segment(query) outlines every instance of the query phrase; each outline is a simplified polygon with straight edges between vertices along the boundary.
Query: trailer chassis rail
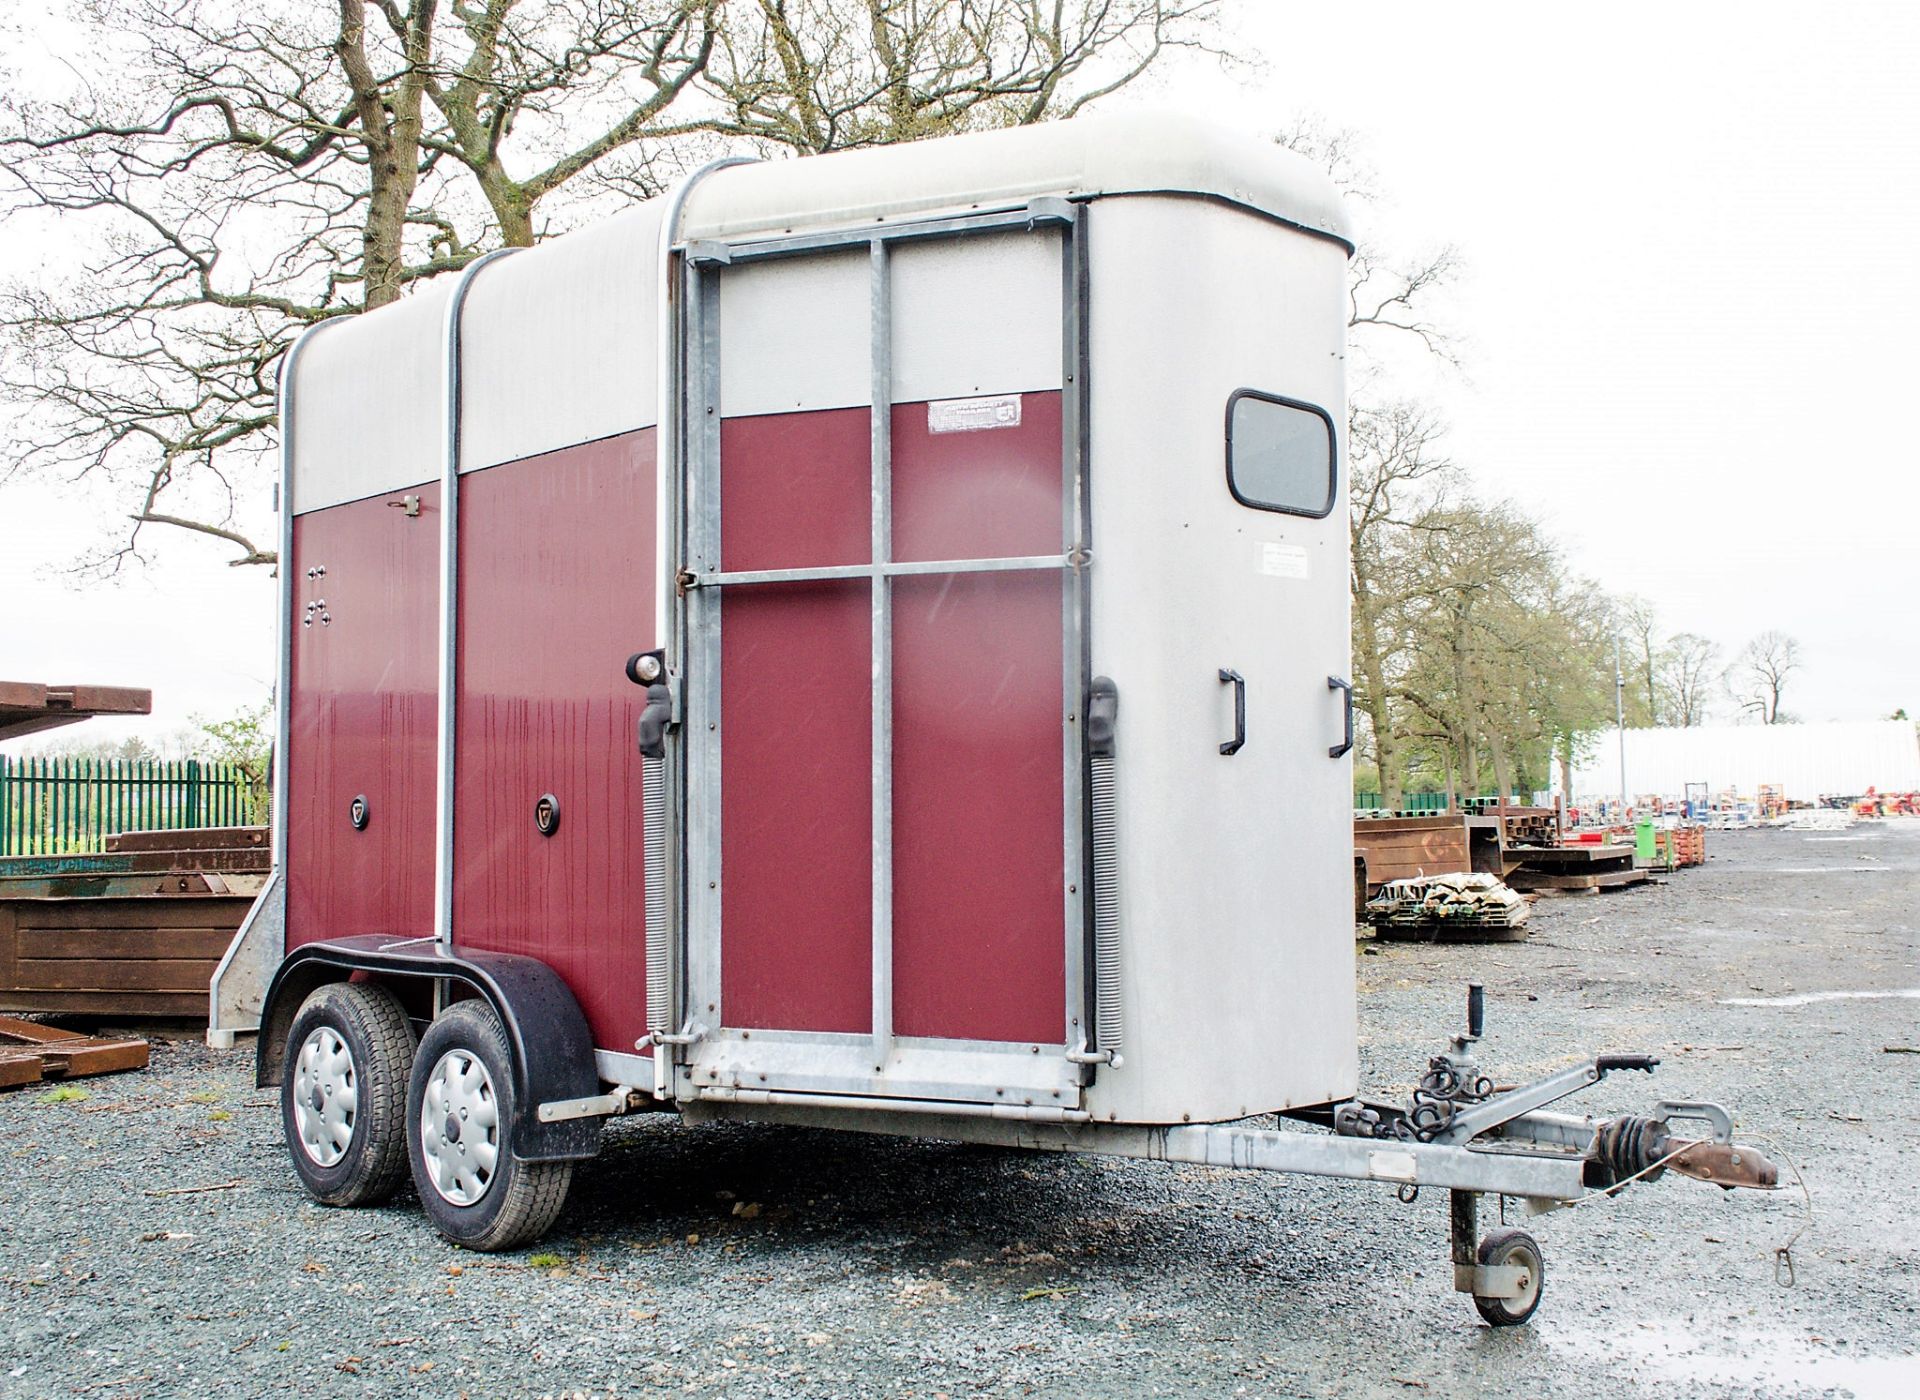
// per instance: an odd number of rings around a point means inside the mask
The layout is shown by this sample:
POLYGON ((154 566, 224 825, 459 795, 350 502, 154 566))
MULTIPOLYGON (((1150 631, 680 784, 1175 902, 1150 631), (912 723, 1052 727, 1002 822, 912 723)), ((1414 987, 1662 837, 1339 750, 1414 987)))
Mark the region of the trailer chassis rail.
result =
POLYGON ((1762 1153, 1734 1141, 1732 1117, 1718 1104, 1664 1101, 1651 1113, 1602 1120, 1546 1111, 1545 1107, 1599 1082, 1616 1069, 1652 1073, 1659 1061, 1647 1055, 1601 1055, 1522 1085, 1501 1087, 1481 1073, 1470 1049, 1482 1034, 1485 1001, 1478 985, 1470 988, 1468 1030, 1432 1061, 1408 1108, 1358 1100, 1289 1114, 1331 1132, 1257 1126, 1249 1122, 1166 1125, 1105 1123, 1074 1112, 709 1086, 680 1108, 687 1121, 732 1118, 944 1139, 1029 1149, 1380 1182, 1396 1186, 1402 1201, 1412 1202, 1424 1186, 1448 1191, 1452 1280, 1492 1326, 1523 1324, 1538 1305, 1544 1284, 1543 1256, 1533 1236, 1504 1224, 1479 1237, 1480 1197, 1521 1200, 1534 1216, 1674 1172, 1724 1187, 1774 1188, 1779 1174, 1762 1153), (1706 1138, 1681 1138, 1670 1130, 1679 1121, 1705 1124, 1706 1138))

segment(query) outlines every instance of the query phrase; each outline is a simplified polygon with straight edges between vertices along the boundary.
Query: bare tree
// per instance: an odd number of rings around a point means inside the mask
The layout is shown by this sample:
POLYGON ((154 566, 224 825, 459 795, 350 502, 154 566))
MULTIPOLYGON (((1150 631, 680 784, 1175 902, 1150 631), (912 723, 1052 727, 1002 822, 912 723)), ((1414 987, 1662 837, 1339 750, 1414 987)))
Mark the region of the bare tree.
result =
POLYGON ((751 0, 733 7, 703 84, 724 110, 712 123, 714 131, 808 154, 1067 117, 1136 80, 1172 49, 1207 49, 1216 0, 885 0, 751 0))
POLYGON ((1636 722, 1657 727, 1662 721, 1657 672, 1661 650, 1657 614, 1653 604, 1637 596, 1629 595, 1618 600, 1616 608, 1617 623, 1632 675, 1627 718, 1630 726, 1636 722))
POLYGON ((1715 677, 1719 671, 1720 650, 1717 644, 1702 636, 1682 632, 1670 638, 1660 659, 1660 688, 1664 712, 1669 722, 1684 727, 1699 726, 1707 720, 1715 677))
POLYGON ((351 0, 324 7, 236 0, 90 0, 76 11, 98 42, 100 63, 54 101, 8 103, 0 155, 10 215, 49 214, 90 253, 78 276, 17 284, 0 297, 0 392, 27 407, 8 473, 100 474, 129 488, 133 523, 110 561, 134 554, 143 525, 179 525, 236 545, 236 565, 274 560, 236 525, 237 504, 273 441, 272 363, 303 326, 391 303, 418 281, 463 266, 492 244, 532 241, 534 206, 570 179, 646 137, 711 54, 716 0, 351 0), (594 135, 576 140, 574 127, 591 118, 594 135))
MULTIPOLYGON (((1395 258, 1364 242, 1349 261, 1349 347, 1362 355, 1348 406, 1347 435, 1355 703, 1364 716, 1363 733, 1370 740, 1385 805, 1391 809, 1401 804, 1409 748, 1426 725, 1398 687, 1415 649, 1408 608, 1418 591, 1418 532, 1434 517, 1456 472, 1439 448, 1445 426, 1434 409, 1377 391, 1382 374, 1372 350, 1408 340, 1448 364, 1456 364, 1454 344, 1433 316, 1432 302, 1457 271, 1457 258, 1450 246, 1409 259, 1395 258)), ((1320 165, 1349 202, 1365 204, 1376 201, 1375 179, 1351 134, 1308 119, 1281 131, 1275 141, 1320 165)))
POLYGON ((73 276, 41 275, 0 292, 0 393, 24 409, 1 475, 103 476, 125 489, 133 523, 101 562, 115 565, 136 554, 144 525, 178 526, 229 542, 236 564, 274 562, 241 526, 243 505, 268 479, 258 460, 274 441, 273 363, 303 326, 380 306, 500 245, 524 245, 583 220, 610 201, 652 196, 684 166, 733 139, 768 149, 813 151, 1066 116, 1135 79, 1171 48, 1204 44, 1213 0, 523 0, 67 0, 93 43, 60 93, 0 99, 0 218, 56 219, 80 266, 73 276))
MULTIPOLYGON (((1362 239, 1349 262, 1349 337, 1356 349, 1408 337, 1448 365, 1458 365, 1457 344, 1435 317, 1432 303, 1460 272, 1460 253, 1450 244, 1409 256, 1395 256, 1362 239)), ((1347 202, 1365 205, 1378 201, 1375 176, 1362 155, 1354 134, 1308 119, 1280 131, 1275 141, 1322 166, 1347 202)))
POLYGON ((1769 725, 1792 721, 1781 706, 1789 676, 1801 667, 1798 641, 1784 633, 1771 629, 1751 638, 1724 676, 1727 688, 1742 710, 1759 718, 1761 722, 1769 725))
POLYGON ((1414 642, 1408 607, 1421 586, 1413 538, 1432 519, 1454 470, 1437 446, 1443 430, 1430 408, 1405 402, 1377 409, 1357 402, 1350 408, 1348 442, 1355 702, 1367 721, 1385 805, 1390 811, 1401 805, 1407 724, 1395 683, 1414 642))

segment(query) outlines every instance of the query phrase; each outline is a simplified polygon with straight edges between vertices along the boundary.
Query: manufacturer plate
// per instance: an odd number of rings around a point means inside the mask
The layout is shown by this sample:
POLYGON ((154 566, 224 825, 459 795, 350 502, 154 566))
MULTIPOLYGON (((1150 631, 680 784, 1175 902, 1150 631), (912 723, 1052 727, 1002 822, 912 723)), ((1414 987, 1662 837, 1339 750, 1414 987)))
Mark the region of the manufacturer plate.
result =
POLYGON ((932 435, 1016 427, 1021 423, 1021 396, 1017 394, 931 401, 928 405, 928 430, 932 435))
POLYGON ((1405 1151, 1384 1150, 1368 1152, 1368 1166, 1370 1175, 1376 1179, 1405 1182, 1414 1182, 1417 1178, 1417 1163, 1413 1154, 1405 1151))
POLYGON ((1265 575, 1282 578, 1305 579, 1310 576, 1310 562, 1308 551, 1302 546, 1269 542, 1263 544, 1259 572, 1265 575))

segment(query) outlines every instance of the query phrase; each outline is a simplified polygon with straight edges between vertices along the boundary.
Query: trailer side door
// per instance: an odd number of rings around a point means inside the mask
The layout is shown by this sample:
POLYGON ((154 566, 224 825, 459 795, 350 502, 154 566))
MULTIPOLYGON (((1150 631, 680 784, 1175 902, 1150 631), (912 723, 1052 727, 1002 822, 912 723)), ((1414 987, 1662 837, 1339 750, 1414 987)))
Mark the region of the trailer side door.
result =
POLYGON ((1055 201, 1053 209, 692 251, 685 314, 687 424, 683 499, 687 1011, 706 1028, 690 1054, 690 1093, 809 1092, 1068 1107, 1078 1102, 1080 1069, 1066 1057, 1082 1034, 1081 722, 1083 578, 1075 208, 1055 201))

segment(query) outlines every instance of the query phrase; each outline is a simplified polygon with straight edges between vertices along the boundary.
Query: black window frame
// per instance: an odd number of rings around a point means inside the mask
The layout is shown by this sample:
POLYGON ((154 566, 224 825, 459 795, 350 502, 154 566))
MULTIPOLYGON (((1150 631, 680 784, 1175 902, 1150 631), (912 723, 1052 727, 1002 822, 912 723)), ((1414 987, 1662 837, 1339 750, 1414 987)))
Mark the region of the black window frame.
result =
POLYGON ((1228 396, 1225 413, 1225 438, 1224 469, 1228 489, 1235 501, 1248 508, 1312 519, 1324 519, 1331 515, 1339 498, 1340 473, 1337 429, 1329 413, 1317 404, 1243 386, 1228 396), (1326 504, 1320 510, 1310 510, 1251 499, 1240 493, 1234 478, 1234 447, 1233 424, 1235 408, 1244 398, 1312 413, 1322 421, 1328 433, 1328 494, 1326 504))

